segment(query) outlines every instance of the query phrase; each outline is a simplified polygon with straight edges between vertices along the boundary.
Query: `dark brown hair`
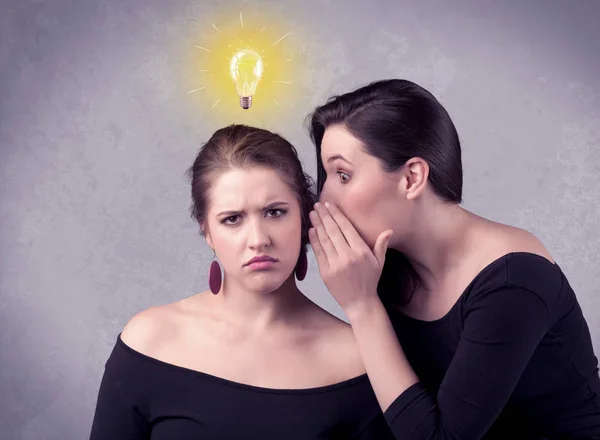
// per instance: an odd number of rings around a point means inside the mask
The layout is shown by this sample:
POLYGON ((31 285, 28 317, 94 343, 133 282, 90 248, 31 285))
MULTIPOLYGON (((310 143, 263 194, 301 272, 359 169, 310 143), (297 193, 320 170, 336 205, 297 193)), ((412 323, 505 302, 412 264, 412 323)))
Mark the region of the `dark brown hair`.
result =
MULTIPOLYGON (((441 199, 450 203, 461 203, 463 179, 460 142, 456 129, 446 110, 430 92, 413 82, 399 79, 389 79, 373 82, 348 93, 332 97, 309 116, 309 131, 316 148, 317 166, 317 190, 320 195, 326 178, 321 156, 321 144, 326 129, 334 124, 342 126, 361 142, 367 153, 377 158, 387 172, 396 171, 412 157, 420 157, 428 163, 429 169, 428 181, 434 191, 441 199)), ((388 306, 407 303, 421 282, 418 275, 406 257, 396 250, 388 249, 383 270, 378 287, 379 295, 388 306)))
POLYGON ((309 214, 316 200, 313 180, 304 172, 295 147, 282 136, 264 129, 243 125, 235 124, 217 130, 201 148, 187 174, 191 181, 191 189, 192 203, 190 209, 191 215, 201 226, 205 223, 209 200, 209 190, 215 178, 222 173, 235 168, 246 168, 254 166, 262 166, 276 171, 280 177, 294 191, 300 206, 301 219, 302 225, 301 250, 305 252, 308 244, 308 231, 310 227, 309 214))

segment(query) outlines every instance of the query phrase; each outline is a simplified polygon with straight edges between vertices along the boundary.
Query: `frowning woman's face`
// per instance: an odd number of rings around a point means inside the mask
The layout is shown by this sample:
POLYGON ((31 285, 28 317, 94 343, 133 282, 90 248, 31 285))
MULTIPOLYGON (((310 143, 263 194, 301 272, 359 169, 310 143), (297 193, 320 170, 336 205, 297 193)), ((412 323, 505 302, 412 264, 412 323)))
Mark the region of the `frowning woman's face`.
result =
POLYGON ((292 275, 298 260, 301 246, 301 219, 300 206, 292 189, 283 181, 275 170, 263 167, 235 168, 218 176, 210 189, 208 209, 205 226, 206 237, 209 244, 214 250, 223 268, 225 276, 225 283, 229 286, 256 293, 270 293, 277 289, 292 275), (256 257, 265 261, 252 262, 256 257))

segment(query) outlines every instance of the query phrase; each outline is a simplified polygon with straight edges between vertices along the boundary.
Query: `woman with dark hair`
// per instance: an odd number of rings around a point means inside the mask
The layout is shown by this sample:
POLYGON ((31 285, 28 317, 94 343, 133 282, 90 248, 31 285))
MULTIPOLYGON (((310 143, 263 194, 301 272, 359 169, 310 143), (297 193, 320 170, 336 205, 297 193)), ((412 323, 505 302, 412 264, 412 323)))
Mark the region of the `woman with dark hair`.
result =
POLYGON ((477 216, 461 207, 462 181, 461 149, 457 132, 446 110, 427 90, 407 80, 382 80, 330 99, 310 116, 310 133, 317 150, 319 202, 311 214, 310 240, 325 284, 344 310, 353 329, 368 374, 383 412, 397 439, 533 439, 600 438, 600 381, 589 329, 567 278, 539 240, 528 232, 477 216))
POLYGON ((295 279, 302 280, 307 272, 308 215, 316 198, 309 178, 303 171, 294 146, 280 136, 262 129, 234 124, 217 131, 201 149, 190 169, 192 200, 191 213, 222 266, 214 260, 209 271, 209 292, 203 292, 170 304, 153 307, 134 316, 119 336, 107 363, 100 388, 91 434, 91 440, 273 439, 278 440, 338 439, 377 440, 393 439, 366 374, 350 326, 312 303, 297 287, 295 279))

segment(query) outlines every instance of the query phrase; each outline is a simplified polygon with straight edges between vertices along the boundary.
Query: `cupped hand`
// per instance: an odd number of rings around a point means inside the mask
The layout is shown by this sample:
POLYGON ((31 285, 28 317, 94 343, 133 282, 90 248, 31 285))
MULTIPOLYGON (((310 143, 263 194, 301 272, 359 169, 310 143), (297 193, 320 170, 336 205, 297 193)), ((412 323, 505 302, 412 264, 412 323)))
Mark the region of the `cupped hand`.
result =
POLYGON ((386 251, 392 231, 388 230, 380 233, 372 250, 360 236, 349 220, 335 205, 327 203, 323 204, 317 203, 314 210, 309 214, 313 227, 309 231, 309 238, 318 264, 321 277, 330 292, 347 314, 352 309, 377 298, 377 286, 383 267, 386 251))

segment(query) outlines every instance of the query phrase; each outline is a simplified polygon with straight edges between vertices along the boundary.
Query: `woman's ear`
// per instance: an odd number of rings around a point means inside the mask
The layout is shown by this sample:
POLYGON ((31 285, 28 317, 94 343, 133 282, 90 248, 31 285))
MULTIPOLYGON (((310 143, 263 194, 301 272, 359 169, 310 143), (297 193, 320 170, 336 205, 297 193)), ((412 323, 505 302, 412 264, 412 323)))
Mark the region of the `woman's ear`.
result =
POLYGON ((207 227, 206 228, 206 223, 203 223, 201 226, 202 234, 205 238, 206 241, 210 248, 214 250, 214 245, 207 227))
POLYGON ((402 171, 403 175, 401 181, 401 188, 400 188, 406 199, 416 199, 422 194, 426 187, 428 179, 429 167, 426 161, 418 157, 409 159, 403 166, 402 171))

